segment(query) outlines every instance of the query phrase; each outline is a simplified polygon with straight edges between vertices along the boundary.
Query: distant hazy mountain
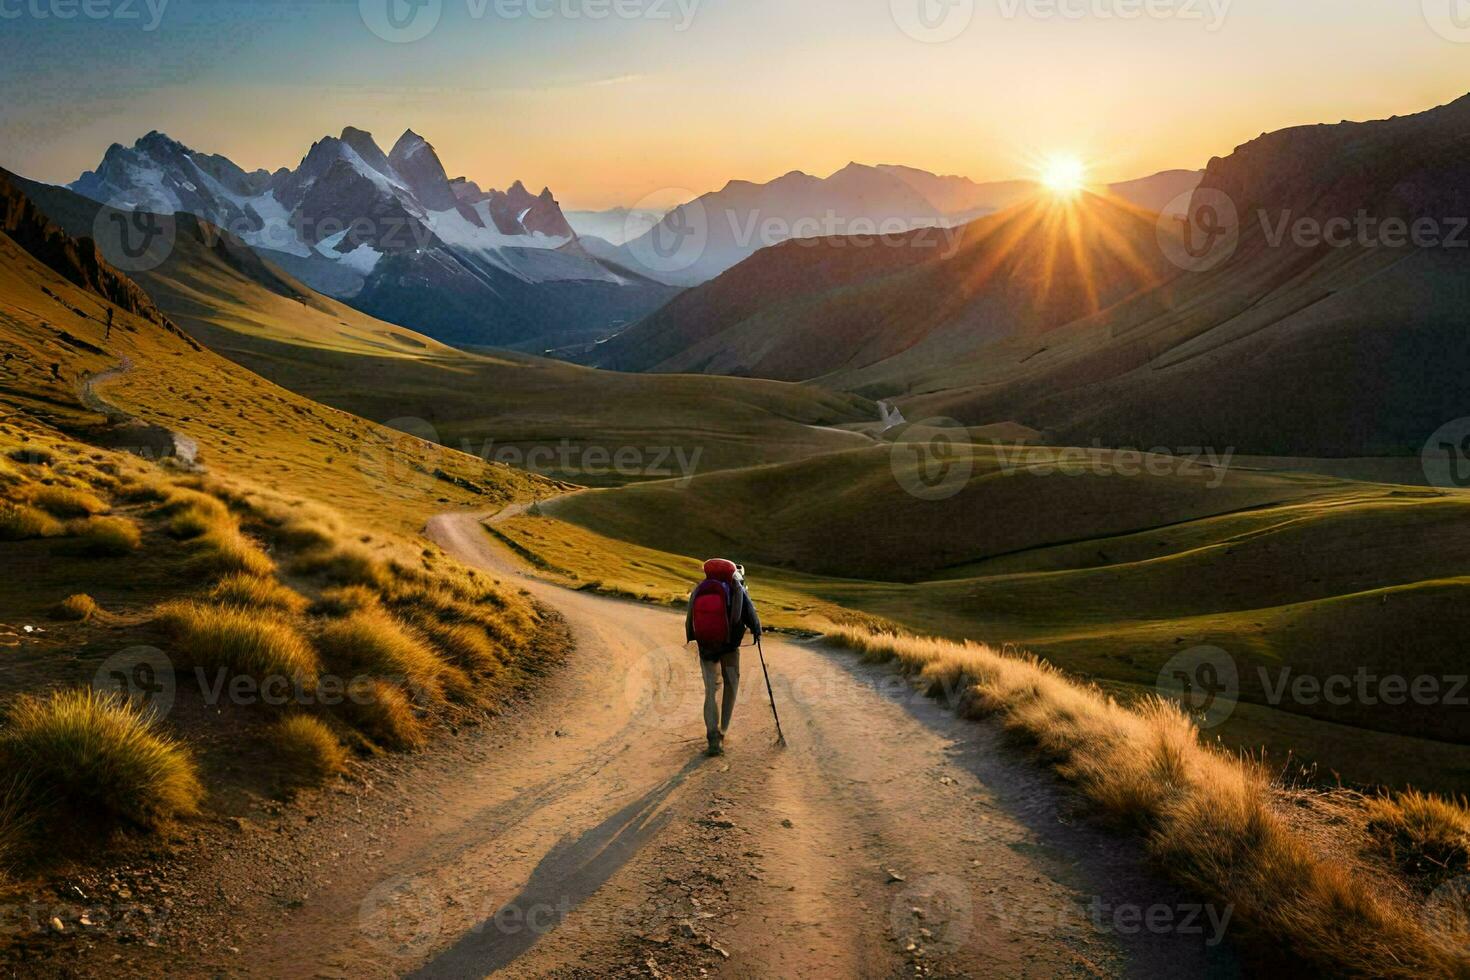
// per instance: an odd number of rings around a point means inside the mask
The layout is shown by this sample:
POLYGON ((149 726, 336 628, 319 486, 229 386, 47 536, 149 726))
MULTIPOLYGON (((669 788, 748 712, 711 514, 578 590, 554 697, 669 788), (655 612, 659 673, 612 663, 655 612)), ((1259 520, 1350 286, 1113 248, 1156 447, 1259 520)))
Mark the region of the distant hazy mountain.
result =
POLYGON ((646 233, 661 220, 666 211, 642 210, 621 207, 600 211, 565 211, 566 220, 578 236, 595 237, 615 246, 619 246, 646 233))
POLYGON ((669 282, 692 286, 714 278, 762 249, 791 239, 856 234, 891 233, 922 227, 944 227, 956 225, 1015 203, 1033 186, 1027 182, 979 184, 962 177, 943 177, 910 167, 850 165, 823 179, 796 170, 765 184, 737 180, 669 212, 649 232, 628 242, 618 253, 623 265, 669 282))
POLYGON ((507 191, 483 190, 466 178, 449 179, 431 144, 407 130, 386 154, 367 132, 350 127, 314 143, 295 170, 246 172, 225 157, 197 152, 155 131, 128 148, 112 145, 98 168, 69 185, 76 192, 121 209, 196 216, 226 230, 311 287, 373 315, 452 343, 515 346, 536 349, 602 336, 665 302, 675 290, 605 261, 582 248, 549 188, 534 196, 518 181, 507 191))
MULTIPOLYGON (((694 286, 712 279, 765 248, 791 239, 886 233, 923 227, 954 227, 1019 204, 1038 193, 1039 184, 1031 179, 980 183, 961 176, 942 176, 908 166, 851 164, 824 179, 796 171, 765 184, 737 180, 653 220, 644 234, 621 239, 623 211, 571 218, 579 232, 597 236, 616 248, 596 247, 596 253, 666 282, 694 286)), ((1202 172, 1170 171, 1142 179, 1113 185, 1108 191, 1145 209, 1156 211, 1196 185, 1202 172)))
POLYGON ((1108 188, 1109 192, 1146 210, 1158 213, 1173 205, 1172 212, 1187 213, 1187 196, 1197 188, 1204 176, 1205 171, 1181 170, 1168 170, 1145 178, 1112 184, 1108 188))

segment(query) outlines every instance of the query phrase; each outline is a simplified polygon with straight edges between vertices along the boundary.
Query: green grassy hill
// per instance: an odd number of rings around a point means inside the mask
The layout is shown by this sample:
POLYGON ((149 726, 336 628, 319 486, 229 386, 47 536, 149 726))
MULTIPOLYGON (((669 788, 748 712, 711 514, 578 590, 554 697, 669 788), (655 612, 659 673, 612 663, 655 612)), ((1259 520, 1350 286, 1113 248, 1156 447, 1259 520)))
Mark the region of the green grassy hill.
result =
POLYGON ((1442 694, 1464 670, 1458 639, 1470 621, 1470 494, 1242 468, 1225 472, 1182 464, 1153 476, 1100 475, 1124 463, 1112 451, 1099 452, 1099 471, 1075 476, 1046 471, 1045 460, 1077 459, 1058 450, 1037 450, 1037 471, 1007 473, 997 462, 999 447, 970 449, 974 470, 957 493, 942 500, 919 500, 904 489, 916 465, 902 449, 856 451, 775 467, 703 476, 683 490, 664 483, 576 494, 538 505, 535 515, 509 521, 496 529, 567 576, 662 601, 677 601, 697 574, 697 560, 719 553, 749 563, 757 590, 781 625, 816 628, 856 612, 924 633, 1027 648, 1130 697, 1154 692, 1160 672, 1178 653, 1209 645, 1226 651, 1237 667, 1242 703, 1221 731, 1235 746, 1267 746, 1280 761, 1290 752, 1358 782, 1412 783, 1462 791, 1470 787, 1470 722, 1450 706, 1272 696, 1284 677, 1389 676, 1442 678, 1442 694))

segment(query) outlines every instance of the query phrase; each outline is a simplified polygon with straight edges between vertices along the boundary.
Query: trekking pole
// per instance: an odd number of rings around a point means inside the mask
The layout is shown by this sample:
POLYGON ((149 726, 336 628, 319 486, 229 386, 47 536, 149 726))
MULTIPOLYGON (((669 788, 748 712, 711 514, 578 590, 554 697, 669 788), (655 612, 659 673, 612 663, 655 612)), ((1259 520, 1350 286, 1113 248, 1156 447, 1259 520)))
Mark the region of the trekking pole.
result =
POLYGON ((756 636, 756 642, 770 701, 771 706, 778 734, 777 744, 783 747, 787 744, 782 731, 767 667, 763 654, 763 649, 760 636, 756 636))

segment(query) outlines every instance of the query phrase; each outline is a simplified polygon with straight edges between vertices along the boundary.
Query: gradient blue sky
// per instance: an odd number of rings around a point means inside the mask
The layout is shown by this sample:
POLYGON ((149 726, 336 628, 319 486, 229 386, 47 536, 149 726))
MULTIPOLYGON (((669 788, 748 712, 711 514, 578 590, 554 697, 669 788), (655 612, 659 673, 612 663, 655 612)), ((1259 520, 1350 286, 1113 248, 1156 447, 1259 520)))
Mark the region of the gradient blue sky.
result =
MULTIPOLYGON (((294 166, 314 139, 350 124, 372 131, 386 148, 408 126, 433 142, 450 172, 501 188, 519 177, 535 190, 549 184, 568 207, 600 207, 707 191, 732 178, 766 180, 793 169, 825 174, 851 161, 903 163, 984 180, 1025 176, 1049 154, 1075 154, 1091 161, 1096 179, 1124 179, 1171 167, 1197 167, 1262 132, 1290 125, 1414 112, 1470 92, 1470 46, 1435 33, 1418 0, 1233 0, 1218 30, 1208 30, 1209 0, 1171 0, 1204 11, 1207 20, 1040 17, 1006 12, 1016 0, 977 0, 969 27, 948 43, 922 43, 898 27, 889 0, 702 0, 683 32, 676 2, 667 3, 673 19, 502 18, 494 10, 474 19, 468 0, 445 0, 438 28, 416 43, 390 44, 367 30, 356 0, 169 0, 157 31, 143 31, 147 0, 86 0, 98 4, 131 4, 142 20, 36 18, 28 8, 82 0, 0 0, 0 165, 34 178, 66 182, 95 164, 107 146, 158 128, 198 149, 224 153, 246 168, 294 166)), ((1108 9, 1125 0, 1069 0, 1108 9)))

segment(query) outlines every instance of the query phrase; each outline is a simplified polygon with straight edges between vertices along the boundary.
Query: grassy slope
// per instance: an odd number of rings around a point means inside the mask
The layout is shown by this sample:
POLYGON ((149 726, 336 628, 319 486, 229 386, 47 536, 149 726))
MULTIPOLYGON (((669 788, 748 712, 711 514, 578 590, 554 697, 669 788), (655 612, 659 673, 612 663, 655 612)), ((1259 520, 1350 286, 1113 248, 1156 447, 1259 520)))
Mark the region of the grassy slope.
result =
POLYGON ((417 529, 432 512, 452 506, 490 506, 547 492, 549 486, 528 474, 440 448, 419 446, 366 421, 320 405, 269 382, 151 322, 125 312, 117 313, 111 341, 104 340, 106 302, 42 266, 7 238, 0 238, 0 343, 15 356, 0 374, 0 400, 75 428, 101 424, 103 417, 80 403, 77 393, 85 378, 131 363, 132 370, 97 384, 97 393, 126 412, 196 439, 203 461, 305 496, 329 500, 397 531, 417 529), (431 476, 434 469, 475 484, 485 492, 475 493, 431 476))
POLYGON ((702 556, 726 553, 750 563, 756 591, 784 626, 820 628, 851 611, 930 633, 1025 646, 1067 668, 1127 691, 1151 692, 1170 657, 1199 645, 1219 646, 1236 659, 1244 702, 1223 730, 1233 745, 1269 745, 1279 761, 1289 749, 1359 782, 1411 782, 1462 791, 1470 787, 1470 730, 1452 708, 1311 704, 1269 705, 1260 669, 1275 684, 1282 668, 1320 677, 1344 673, 1452 676, 1464 672, 1456 640, 1470 624, 1470 580, 1463 576, 1470 550, 1470 496, 1298 474, 1234 471, 1214 490, 1190 470, 1163 477, 1041 476, 990 472, 994 450, 978 448, 977 478, 947 502, 920 501, 902 491, 884 451, 855 452, 762 470, 704 476, 683 491, 660 483, 563 497, 497 530, 577 579, 667 602, 683 596, 702 556), (813 487, 772 506, 771 486, 813 487), (813 491, 823 485, 845 488, 836 498, 813 491))

